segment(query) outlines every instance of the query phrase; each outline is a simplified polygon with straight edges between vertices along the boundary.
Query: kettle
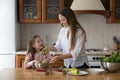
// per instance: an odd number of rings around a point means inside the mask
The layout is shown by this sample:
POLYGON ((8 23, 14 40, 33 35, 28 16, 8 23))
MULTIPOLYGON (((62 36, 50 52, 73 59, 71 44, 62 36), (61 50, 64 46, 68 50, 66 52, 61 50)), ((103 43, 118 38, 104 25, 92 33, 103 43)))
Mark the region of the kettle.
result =
POLYGON ((104 47, 103 50, 105 51, 109 50, 109 47, 104 47))

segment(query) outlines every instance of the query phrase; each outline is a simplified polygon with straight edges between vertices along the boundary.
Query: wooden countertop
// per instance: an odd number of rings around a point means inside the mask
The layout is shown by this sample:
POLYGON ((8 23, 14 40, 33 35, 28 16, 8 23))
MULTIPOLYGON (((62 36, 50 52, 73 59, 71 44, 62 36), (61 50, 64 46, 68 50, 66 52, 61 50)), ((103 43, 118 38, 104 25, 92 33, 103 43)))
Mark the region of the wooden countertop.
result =
MULTIPOLYGON (((27 54, 27 51, 17 51, 16 54, 27 54)), ((51 54, 58 54, 58 55, 63 53, 61 52, 54 53, 56 52, 53 51, 48 52, 51 54)))
POLYGON ((4 69, 1 71, 0 72, 0 80, 120 80, 120 73, 112 73, 104 72, 100 74, 89 74, 85 76, 78 76, 66 75, 62 75, 59 71, 59 73, 56 72, 50 75, 46 75, 41 72, 36 72, 35 70, 29 69, 15 68, 13 69, 4 69))
POLYGON ((101 55, 99 56, 103 55, 107 55, 105 56, 109 55, 108 56, 112 54, 112 52, 116 51, 120 51, 120 50, 110 49, 108 50, 104 51, 106 50, 101 50, 103 51, 98 53, 96 52, 97 53, 93 52, 95 53, 89 52, 91 53, 85 53, 88 55, 94 55, 98 56, 101 55))

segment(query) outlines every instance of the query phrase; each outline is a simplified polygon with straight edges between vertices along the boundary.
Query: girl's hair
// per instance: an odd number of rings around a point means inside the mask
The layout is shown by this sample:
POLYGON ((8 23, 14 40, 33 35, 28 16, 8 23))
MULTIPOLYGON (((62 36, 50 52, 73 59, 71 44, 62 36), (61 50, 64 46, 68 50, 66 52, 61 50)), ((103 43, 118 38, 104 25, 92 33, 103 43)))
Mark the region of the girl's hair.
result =
POLYGON ((31 60, 34 60, 34 55, 36 52, 35 48, 33 46, 35 42, 35 39, 41 36, 37 35, 35 35, 32 37, 33 38, 28 41, 27 50, 27 54, 31 53, 32 56, 31 60))
MULTIPOLYGON (((69 25, 70 26, 71 34, 71 43, 70 50, 73 50, 75 46, 75 39, 76 41, 75 37, 76 39, 76 33, 78 28, 79 28, 83 31, 82 32, 86 34, 84 29, 82 27, 77 20, 75 15, 73 11, 71 11, 73 10, 69 8, 65 8, 63 9, 58 13, 63 16, 67 19, 68 26, 69 25)), ((86 37, 86 36, 85 35, 85 37, 86 37)))

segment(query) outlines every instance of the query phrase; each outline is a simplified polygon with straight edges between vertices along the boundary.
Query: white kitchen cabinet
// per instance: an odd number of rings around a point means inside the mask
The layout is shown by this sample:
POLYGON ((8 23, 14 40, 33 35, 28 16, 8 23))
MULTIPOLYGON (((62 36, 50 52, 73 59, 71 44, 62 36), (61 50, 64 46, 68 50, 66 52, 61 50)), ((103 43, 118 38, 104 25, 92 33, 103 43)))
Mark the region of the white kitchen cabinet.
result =
POLYGON ((0 70, 4 69, 5 68, 15 68, 15 55, 14 54, 10 55, 8 54, 6 55, 0 55, 0 70))
POLYGON ((0 69, 7 68, 14 68, 15 66, 15 31, 16 27, 15 14, 15 1, 17 0, 1 0, 0 3, 0 11, 1 9, 0 16, 0 69))
POLYGON ((0 54, 6 54, 15 52, 15 0, 2 0, 2 2, 0 4, 0 8, 1 12, 0 13, 0 38, 1 36, 0 43, 0 54))

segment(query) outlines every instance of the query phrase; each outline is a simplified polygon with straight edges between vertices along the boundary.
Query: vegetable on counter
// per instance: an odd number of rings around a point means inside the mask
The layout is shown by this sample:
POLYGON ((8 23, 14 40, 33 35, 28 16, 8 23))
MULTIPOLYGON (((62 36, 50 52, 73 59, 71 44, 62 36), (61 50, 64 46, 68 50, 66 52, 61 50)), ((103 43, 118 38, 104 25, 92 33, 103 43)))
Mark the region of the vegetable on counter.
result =
POLYGON ((117 63, 120 63, 120 56, 119 51, 114 51, 116 52, 112 52, 112 54, 108 57, 103 57, 102 56, 101 61, 104 62, 117 63))
POLYGON ((64 69, 66 72, 70 72, 70 74, 75 74, 73 75, 79 74, 79 70, 76 68, 66 68, 64 69))

